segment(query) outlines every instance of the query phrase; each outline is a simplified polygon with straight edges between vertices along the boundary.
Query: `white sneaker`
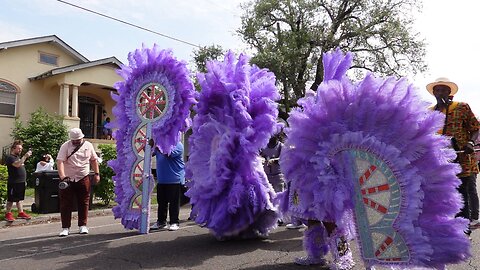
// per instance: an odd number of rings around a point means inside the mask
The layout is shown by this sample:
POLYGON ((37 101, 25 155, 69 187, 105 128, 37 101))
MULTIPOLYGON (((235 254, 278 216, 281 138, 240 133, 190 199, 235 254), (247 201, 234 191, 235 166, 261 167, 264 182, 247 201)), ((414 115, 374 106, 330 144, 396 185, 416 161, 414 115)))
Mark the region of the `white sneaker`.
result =
POLYGON ((69 235, 69 228, 62 228, 62 230, 59 235, 59 237, 64 237, 69 235))
POLYGON ((79 229, 79 233, 82 234, 88 234, 89 232, 87 227, 85 226, 80 226, 79 229))
POLYGON ((175 223, 173 224, 171 224, 168 230, 171 231, 175 231, 179 229, 179 224, 175 223))
POLYGON ((300 229, 306 227, 306 225, 302 224, 296 224, 290 223, 286 225, 286 228, 289 229, 300 229))

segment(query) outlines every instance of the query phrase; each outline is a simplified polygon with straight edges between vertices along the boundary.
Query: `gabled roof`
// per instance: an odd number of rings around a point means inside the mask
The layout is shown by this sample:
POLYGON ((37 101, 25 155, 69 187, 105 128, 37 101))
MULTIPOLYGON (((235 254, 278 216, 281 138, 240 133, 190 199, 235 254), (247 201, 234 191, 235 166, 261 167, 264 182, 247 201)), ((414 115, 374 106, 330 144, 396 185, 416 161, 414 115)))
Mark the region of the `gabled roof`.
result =
POLYGON ((72 72, 76 70, 88 68, 107 64, 111 64, 115 65, 119 68, 120 68, 122 64, 117 58, 113 57, 108 57, 110 58, 101 59, 94 61, 73 65, 68 66, 64 67, 56 68, 46 72, 34 77, 29 78, 30 81, 43 79, 46 78, 56 75, 69 72, 72 72))
POLYGON ((20 40, 5 42, 0 43, 0 50, 4 50, 9 48, 29 45, 42 43, 46 43, 50 42, 54 43, 67 52, 73 57, 77 60, 81 62, 89 62, 89 60, 74 49, 62 40, 55 35, 49 35, 51 36, 46 36, 26 39, 20 40))

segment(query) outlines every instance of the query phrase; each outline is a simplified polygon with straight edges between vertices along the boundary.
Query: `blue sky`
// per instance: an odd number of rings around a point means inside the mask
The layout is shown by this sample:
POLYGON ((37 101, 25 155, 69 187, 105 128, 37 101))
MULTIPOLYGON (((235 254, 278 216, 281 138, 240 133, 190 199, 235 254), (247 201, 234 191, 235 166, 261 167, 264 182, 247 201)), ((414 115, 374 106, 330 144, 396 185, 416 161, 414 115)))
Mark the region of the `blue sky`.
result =
MULTIPOLYGON (((94 60, 114 56, 124 63, 127 63, 127 54, 144 44, 149 47, 156 43, 163 48, 172 48, 177 58, 190 61, 194 47, 87 12, 54 0, 0 0, 0 42, 10 40, 55 34, 90 60, 94 60)), ((180 0, 176 1, 156 0, 68 0, 68 2, 159 32, 191 43, 204 46, 214 44, 240 51, 241 40, 234 33, 240 24, 239 0, 220 1, 216 0, 180 0)))
MULTIPOLYGON (((193 46, 181 43, 89 13, 54 0, 0 0, 0 42, 55 34, 91 61, 113 56, 126 63, 127 54, 144 44, 150 48, 155 43, 164 48, 172 48, 177 58, 191 62, 193 46)), ((480 116, 480 82, 477 78, 478 74, 480 39, 477 29, 480 25, 480 17, 477 12, 480 6, 478 1, 424 0, 421 13, 415 14, 416 20, 414 31, 418 31, 428 44, 426 61, 429 66, 429 71, 410 79, 419 89, 425 99, 434 101, 424 88, 427 83, 438 77, 448 77, 459 85, 459 92, 454 99, 468 102, 476 113, 480 116)), ((188 42, 202 46, 214 44, 239 52, 247 49, 235 32, 240 25, 240 16, 242 12, 238 6, 245 0, 179 0, 175 1, 155 0, 67 0, 70 2, 188 42)))

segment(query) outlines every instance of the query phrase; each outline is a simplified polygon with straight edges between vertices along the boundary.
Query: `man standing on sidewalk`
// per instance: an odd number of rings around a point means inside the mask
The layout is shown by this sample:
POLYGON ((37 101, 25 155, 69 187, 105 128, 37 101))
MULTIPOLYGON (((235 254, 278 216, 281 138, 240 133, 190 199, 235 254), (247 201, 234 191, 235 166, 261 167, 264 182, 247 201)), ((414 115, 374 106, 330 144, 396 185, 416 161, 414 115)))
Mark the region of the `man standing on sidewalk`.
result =
POLYGON ((30 219, 30 216, 23 212, 23 207, 22 203, 24 199, 25 194, 26 180, 26 172, 24 164, 25 160, 33 154, 30 150, 24 155, 20 158, 23 148, 23 144, 19 139, 13 142, 11 147, 10 154, 6 158, 6 163, 8 172, 7 191, 7 199, 5 219, 10 222, 13 222, 15 219, 11 211, 14 202, 15 202, 18 210, 17 218, 26 219, 30 219))
POLYGON ((61 146, 57 158, 57 165, 59 176, 62 182, 65 182, 64 188, 59 190, 60 200, 60 209, 62 226, 62 230, 59 235, 61 237, 68 235, 71 224, 72 208, 74 195, 76 195, 78 206, 78 224, 80 234, 88 234, 87 222, 90 194, 90 180, 89 173, 91 168, 95 172, 94 180, 96 185, 100 181, 99 170, 99 166, 97 160, 98 157, 93 146, 90 142, 84 140, 84 135, 81 129, 77 128, 72 128, 69 132, 69 136, 70 140, 66 142, 61 146))

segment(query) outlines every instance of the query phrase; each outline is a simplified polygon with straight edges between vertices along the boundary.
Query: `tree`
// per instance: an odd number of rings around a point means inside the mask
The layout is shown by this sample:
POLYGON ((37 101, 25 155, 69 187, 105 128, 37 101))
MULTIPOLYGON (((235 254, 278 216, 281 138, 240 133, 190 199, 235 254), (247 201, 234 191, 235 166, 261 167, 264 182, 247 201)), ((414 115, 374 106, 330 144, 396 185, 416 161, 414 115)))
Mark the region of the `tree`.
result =
POLYGON ((258 52, 251 61, 259 66, 268 68, 275 73, 282 95, 281 105, 282 109, 281 115, 284 120, 291 106, 295 106, 297 100, 305 95, 307 83, 312 83, 311 89, 315 91, 323 79, 322 53, 337 48, 355 53, 353 68, 360 72, 370 71, 383 75, 392 75, 403 76, 425 71, 427 67, 423 60, 425 53, 425 44, 412 29, 413 19, 411 13, 421 7, 416 0, 254 0, 243 5, 242 25, 237 31, 248 44, 258 52))
MULTIPOLYGON (((33 155, 25 162, 25 166, 27 173, 27 179, 31 179, 31 174, 35 171, 37 162, 41 159, 42 155, 49 153, 55 158, 61 145, 68 139, 68 128, 63 122, 63 117, 48 114, 43 108, 40 108, 32 113, 31 112, 31 117, 26 125, 18 119, 15 120, 15 125, 11 135, 14 139, 18 139, 22 140, 26 149, 32 148, 33 155)), ((30 186, 33 181, 29 181, 30 186)))
POLYGON ((207 61, 218 60, 223 57, 225 53, 221 46, 217 45, 213 45, 209 46, 206 46, 202 47, 197 50, 194 50, 194 54, 193 61, 198 72, 206 72, 206 65, 207 61))

